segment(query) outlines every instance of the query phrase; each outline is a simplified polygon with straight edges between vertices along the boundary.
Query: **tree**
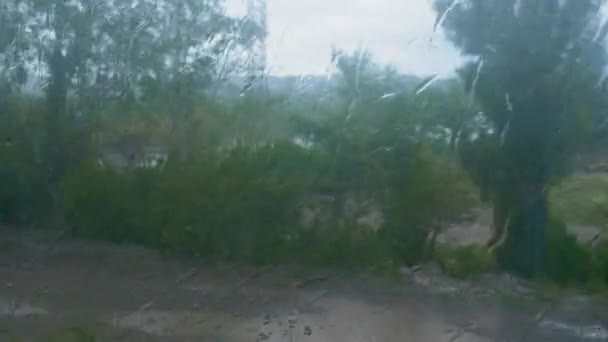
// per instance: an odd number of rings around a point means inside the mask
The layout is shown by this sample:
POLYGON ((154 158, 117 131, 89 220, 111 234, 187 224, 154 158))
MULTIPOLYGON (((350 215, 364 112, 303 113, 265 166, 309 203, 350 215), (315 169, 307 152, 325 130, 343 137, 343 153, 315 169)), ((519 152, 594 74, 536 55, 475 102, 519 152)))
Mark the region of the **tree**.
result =
POLYGON ((448 147, 451 152, 455 152, 459 142, 466 133, 472 130, 480 129, 481 123, 478 116, 479 109, 474 99, 467 95, 465 91, 463 82, 456 78, 443 81, 437 86, 432 86, 421 94, 417 95, 420 111, 424 113, 419 119, 420 124, 424 126, 426 131, 447 141, 448 147))
MULTIPOLYGON (((256 41, 264 38, 264 29, 249 20, 231 18, 224 15, 221 0, 158 1, 153 5, 138 2, 134 14, 139 16, 134 20, 138 24, 130 34, 119 36, 128 37, 128 49, 119 49, 127 66, 127 72, 121 75, 134 85, 127 88, 132 92, 142 91, 144 100, 162 107, 172 113, 172 128, 173 144, 179 159, 184 160, 189 158, 190 153, 189 142, 191 122, 197 102, 202 98, 207 97, 215 82, 222 82, 229 72, 238 72, 239 58, 235 51, 246 52, 256 41)), ((126 22, 118 27, 129 27, 126 22)))
POLYGON ((374 106, 378 104, 378 100, 384 95, 395 92, 395 83, 392 77, 396 75, 397 71, 391 66, 382 66, 375 62, 371 53, 365 50, 359 49, 350 54, 342 50, 334 49, 332 52, 332 62, 336 65, 338 73, 337 95, 346 102, 346 107, 358 107, 359 111, 366 110, 373 110, 374 106))
POLYGON ((448 37, 464 54, 476 58, 461 69, 460 73, 468 91, 472 93, 492 127, 491 131, 469 136, 468 145, 479 143, 485 145, 487 159, 478 159, 478 166, 485 162, 487 167, 467 167, 478 172, 477 177, 490 195, 494 209, 494 223, 497 231, 508 231, 507 237, 498 251, 499 263, 507 269, 532 277, 542 271, 547 232, 547 189, 551 183, 563 175, 564 166, 576 149, 578 141, 576 137, 584 134, 584 118, 595 113, 605 111, 606 106, 598 82, 606 63, 605 40, 607 26, 601 24, 601 0, 481 0, 459 1, 437 0, 433 3, 438 13, 438 21, 446 30, 448 37))
POLYGON ((219 0, 189 0, 185 1, 155 0, 146 1, 88 0, 67 1, 59 0, 1 0, 0 5, 0 77, 6 79, 10 85, 22 84, 37 77, 41 79, 47 103, 45 118, 47 167, 60 173, 66 162, 66 151, 71 151, 71 147, 83 145, 66 139, 65 129, 74 123, 75 114, 90 121, 101 112, 112 112, 110 105, 115 102, 121 115, 131 112, 135 106, 147 103, 149 108, 171 113, 175 143, 183 154, 187 154, 186 139, 189 121, 193 114, 195 102, 204 97, 213 83, 226 76, 231 71, 238 71, 239 60, 254 42, 264 37, 265 31, 250 20, 230 17, 224 14, 223 2, 219 0))
MULTIPOLYGON (((18 16, 9 15, 15 12, 16 3, 8 2, 0 3, 0 94, 4 99, 11 90, 15 84, 23 83, 24 64, 19 63, 21 56, 14 53, 5 53, 11 50, 20 43, 17 40, 19 26, 17 25, 22 19, 18 16)), ((5 104, 0 101, 0 111, 5 104)))

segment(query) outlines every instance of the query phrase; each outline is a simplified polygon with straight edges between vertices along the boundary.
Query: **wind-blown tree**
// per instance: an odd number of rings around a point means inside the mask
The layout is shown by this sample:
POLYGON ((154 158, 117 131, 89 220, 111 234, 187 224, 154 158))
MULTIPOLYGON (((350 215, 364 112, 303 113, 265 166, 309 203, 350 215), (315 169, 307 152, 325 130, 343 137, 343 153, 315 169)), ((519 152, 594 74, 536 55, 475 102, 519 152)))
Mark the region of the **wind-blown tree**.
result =
POLYGON ((378 100, 387 95, 398 91, 393 77, 398 73, 392 66, 383 66, 377 63, 370 52, 365 50, 359 49, 350 54, 342 50, 335 49, 332 52, 332 61, 335 65, 338 71, 337 94, 345 103, 347 111, 355 109, 359 111, 371 110, 379 104, 378 100))
POLYGON ((482 129, 483 124, 480 120, 479 113, 479 107, 474 100, 466 94, 463 82, 458 79, 450 79, 441 82, 437 86, 433 86, 421 94, 416 96, 417 102, 420 112, 425 113, 419 117, 419 123, 424 127, 424 131, 435 136, 447 142, 449 150, 452 152, 456 151, 459 141, 469 132, 473 130, 482 129))
MULTIPOLYGON (((16 53, 5 53, 8 51, 14 51, 16 46, 21 43, 17 39, 19 27, 18 24, 22 19, 18 16, 12 16, 11 13, 14 13, 17 4, 12 2, 2 2, 0 5, 0 96, 6 99, 9 92, 14 89, 16 84, 23 84, 24 80, 24 67, 23 62, 19 63, 21 56, 16 53)), ((3 103, 0 103, 0 110, 2 110, 3 103)))
POLYGON ((103 7, 103 2, 88 1, 76 2, 28 0, 4 1, 0 4, 1 11, 0 16, 5 17, 7 21, 2 20, 2 36, 9 39, 9 43, 0 48, 0 69, 8 70, 8 80, 13 89, 21 89, 25 84, 32 85, 37 78, 42 78, 42 89, 46 98, 46 109, 39 120, 44 126, 41 134, 36 135, 33 145, 40 163, 39 167, 45 170, 50 180, 57 180, 69 163, 73 161, 83 145, 76 134, 69 129, 70 121, 68 106, 68 97, 75 92, 73 85, 82 74, 88 59, 92 52, 93 33, 99 12, 103 7))
POLYGON ((595 113, 605 111, 606 107, 598 82, 606 63, 605 38, 608 26, 602 24, 600 12, 601 0, 476 0, 460 1, 436 0, 434 4, 438 14, 438 21, 446 30, 449 39, 466 55, 477 58, 461 69, 461 75, 469 92, 473 94, 492 127, 490 131, 471 135, 463 150, 488 152, 465 160, 466 167, 471 170, 492 200, 494 211, 494 224, 497 232, 507 232, 504 242, 498 250, 498 262, 507 269, 531 276, 539 274, 543 267, 548 223, 547 190, 551 183, 563 175, 564 166, 572 155, 585 131, 585 119, 595 113))
POLYGON ((166 0, 0 0, 0 122, 2 126, 1 154, 13 161, 2 164, 3 191, 0 200, 8 210, 7 217, 36 216, 17 214, 13 212, 31 212, 33 203, 41 203, 46 213, 61 214, 60 210, 51 206, 59 204, 61 181, 69 170, 92 156, 90 146, 135 132, 146 143, 151 135, 161 136, 172 145, 179 158, 188 158, 192 137, 201 133, 193 123, 197 105, 204 103, 213 85, 234 73, 243 72, 239 60, 247 56, 249 46, 264 35, 264 31, 247 18, 232 18, 225 14, 222 0, 180 1, 166 0))
POLYGON ((137 44, 136 48, 122 49, 128 64, 128 72, 125 76, 138 86, 130 91, 142 91, 144 100, 166 109, 172 113, 172 129, 173 143, 180 160, 188 159, 191 133, 189 130, 196 105, 201 99, 209 96, 215 82, 222 82, 227 75, 245 71, 238 68, 240 60, 236 51, 245 52, 258 40, 264 38, 264 30, 246 18, 231 18, 225 15, 221 0, 195 1, 188 1, 157 1, 156 6, 148 6, 138 10, 144 17, 138 19, 140 32, 133 32, 127 46, 137 44))
POLYGON ((90 120, 101 112, 115 112, 124 115, 144 106, 171 114, 176 145, 180 145, 179 150, 186 154, 185 132, 195 107, 194 102, 206 96, 214 82, 225 79, 232 71, 242 71, 237 66, 252 44, 264 36, 264 30, 247 18, 233 18, 226 15, 222 0, 186 1, 154 0, 103 1, 95 0, 18 0, 0 2, 0 15, 2 32, 0 36, 0 72, 13 84, 39 78, 47 100, 47 112, 45 117, 47 156, 52 161, 48 169, 61 169, 68 142, 63 131, 77 113, 90 120))
MULTIPOLYGON (((412 78, 400 78, 394 69, 375 62, 372 55, 363 51, 345 52, 335 51, 333 57, 337 70, 335 76, 335 103, 327 113, 325 120, 307 120, 303 117, 294 121, 297 136, 331 161, 323 175, 324 186, 319 187, 334 197, 335 211, 341 210, 343 204, 356 195, 383 205, 387 221, 381 235, 391 241, 390 246, 407 263, 417 262, 417 258, 426 253, 432 254, 435 238, 448 222, 459 219, 469 208, 473 200, 465 188, 466 180, 453 165, 432 152, 432 147, 442 144, 447 151, 448 139, 438 136, 436 132, 446 128, 452 113, 444 112, 442 106, 431 106, 433 100, 441 100, 443 92, 433 90, 433 97, 415 96, 415 90, 420 81, 412 78)), ((448 101, 457 101, 450 97, 448 101)))

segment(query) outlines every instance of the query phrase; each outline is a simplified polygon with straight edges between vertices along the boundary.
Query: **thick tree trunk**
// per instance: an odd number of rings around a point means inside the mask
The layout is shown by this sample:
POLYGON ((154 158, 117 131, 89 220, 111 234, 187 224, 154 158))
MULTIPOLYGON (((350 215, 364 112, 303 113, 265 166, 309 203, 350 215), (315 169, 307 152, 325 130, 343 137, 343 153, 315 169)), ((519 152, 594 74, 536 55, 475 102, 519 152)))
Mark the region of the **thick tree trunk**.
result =
POLYGON ((514 189, 509 192, 505 191, 502 195, 497 197, 494 204, 494 218, 505 236, 503 241, 497 249, 497 260, 502 269, 527 277, 534 277, 542 274, 545 255, 545 250, 548 220, 548 211, 546 194, 542 186, 527 186, 521 192, 514 189))

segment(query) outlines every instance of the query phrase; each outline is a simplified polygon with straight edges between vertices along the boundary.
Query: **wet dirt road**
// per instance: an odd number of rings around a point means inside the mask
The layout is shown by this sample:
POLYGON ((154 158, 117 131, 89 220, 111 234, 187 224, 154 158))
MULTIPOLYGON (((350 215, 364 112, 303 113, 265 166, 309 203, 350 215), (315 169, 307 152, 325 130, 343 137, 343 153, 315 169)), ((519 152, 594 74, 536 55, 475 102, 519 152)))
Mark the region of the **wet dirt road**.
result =
POLYGON ((0 341, 15 335, 27 341, 62 333, 74 327, 96 335, 100 341, 144 341, 281 342, 310 341, 380 342, 407 341, 417 342, 538 341, 607 341, 608 337, 605 306, 583 296, 573 296, 558 303, 540 299, 530 290, 509 279, 493 276, 473 282, 451 280, 430 269, 401 275, 398 279, 383 279, 369 275, 276 267, 257 268, 240 265, 203 265, 196 261, 165 258, 155 252, 135 247, 120 247, 97 243, 74 241, 49 242, 54 238, 39 234, 10 232, 3 234, 0 247, 0 341))

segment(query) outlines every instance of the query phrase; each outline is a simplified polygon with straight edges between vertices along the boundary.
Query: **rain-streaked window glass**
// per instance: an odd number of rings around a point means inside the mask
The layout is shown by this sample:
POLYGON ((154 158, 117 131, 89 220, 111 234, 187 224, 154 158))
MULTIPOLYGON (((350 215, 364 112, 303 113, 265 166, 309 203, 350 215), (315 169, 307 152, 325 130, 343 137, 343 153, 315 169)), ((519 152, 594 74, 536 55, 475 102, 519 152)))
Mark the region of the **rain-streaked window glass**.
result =
POLYGON ((363 342, 608 341, 608 3, 599 0, 0 0, 0 341, 86 341, 363 342))

